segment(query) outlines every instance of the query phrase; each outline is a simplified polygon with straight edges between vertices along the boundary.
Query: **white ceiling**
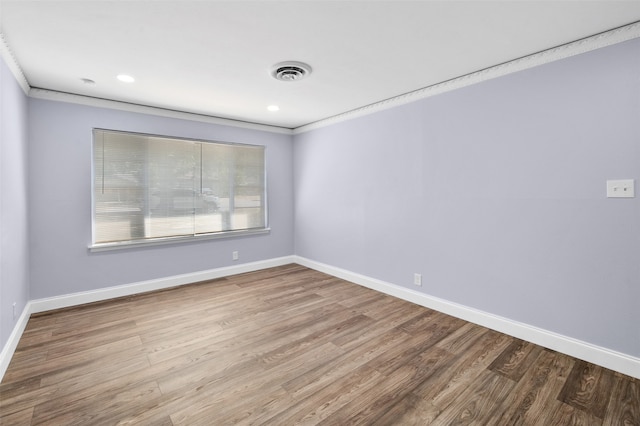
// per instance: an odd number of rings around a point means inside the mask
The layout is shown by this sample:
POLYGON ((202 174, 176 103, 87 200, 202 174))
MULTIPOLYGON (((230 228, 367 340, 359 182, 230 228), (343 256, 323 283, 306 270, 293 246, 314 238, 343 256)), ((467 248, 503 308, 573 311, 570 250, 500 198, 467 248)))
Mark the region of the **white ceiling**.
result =
POLYGON ((184 1, 110 1, 0 0, 0 30, 31 87, 277 126, 295 128, 412 91, 640 20, 640 1, 328 1, 184 1), (273 64, 289 60, 306 62, 314 69, 310 76, 299 82, 280 82, 268 74, 273 64), (115 77, 122 72, 136 77, 134 84, 120 83, 115 77), (266 111, 268 104, 280 106, 279 112, 266 111), (83 83, 83 77, 96 81, 93 85, 83 83))

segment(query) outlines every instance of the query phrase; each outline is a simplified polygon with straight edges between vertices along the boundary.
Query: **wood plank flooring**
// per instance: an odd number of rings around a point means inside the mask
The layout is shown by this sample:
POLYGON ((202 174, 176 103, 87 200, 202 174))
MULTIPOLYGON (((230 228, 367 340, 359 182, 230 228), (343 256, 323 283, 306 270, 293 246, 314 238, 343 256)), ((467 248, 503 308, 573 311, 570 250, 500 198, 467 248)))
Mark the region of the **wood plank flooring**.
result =
POLYGON ((32 316, 0 386, 0 424, 5 425, 262 425, 462 425, 640 425, 640 381, 633 378, 341 280, 297 265, 287 266, 32 316))

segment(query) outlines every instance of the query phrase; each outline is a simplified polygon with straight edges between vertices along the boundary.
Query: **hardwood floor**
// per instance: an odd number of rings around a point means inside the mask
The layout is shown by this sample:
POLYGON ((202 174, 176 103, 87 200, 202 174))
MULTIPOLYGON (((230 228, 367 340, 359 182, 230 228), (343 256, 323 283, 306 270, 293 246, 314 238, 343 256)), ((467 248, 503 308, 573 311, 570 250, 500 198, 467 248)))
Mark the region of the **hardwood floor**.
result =
POLYGON ((390 425, 640 425, 640 381, 576 359, 294 264, 281 267, 120 299, 41 314, 31 318, 0 386, 0 425, 101 425, 105 424, 190 425, 265 424, 273 425, 314 424, 338 425, 361 424, 390 425))

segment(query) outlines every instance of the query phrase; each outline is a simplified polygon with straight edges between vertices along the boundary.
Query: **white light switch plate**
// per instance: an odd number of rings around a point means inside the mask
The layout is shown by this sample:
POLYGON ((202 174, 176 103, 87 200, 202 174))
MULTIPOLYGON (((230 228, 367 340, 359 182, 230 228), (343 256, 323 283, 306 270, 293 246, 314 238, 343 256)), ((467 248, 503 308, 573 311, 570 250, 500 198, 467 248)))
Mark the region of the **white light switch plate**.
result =
POLYGON ((623 180, 607 180, 607 198, 634 198, 635 194, 634 187, 634 179, 625 179, 623 180))

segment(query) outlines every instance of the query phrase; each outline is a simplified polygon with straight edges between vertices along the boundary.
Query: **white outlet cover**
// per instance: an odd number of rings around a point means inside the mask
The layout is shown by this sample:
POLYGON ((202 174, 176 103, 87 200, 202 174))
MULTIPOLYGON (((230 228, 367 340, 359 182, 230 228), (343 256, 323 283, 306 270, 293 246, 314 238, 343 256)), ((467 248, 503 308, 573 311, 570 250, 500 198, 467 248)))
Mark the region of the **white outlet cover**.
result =
POLYGON ((621 180, 607 180, 607 198, 635 198, 634 179, 623 179, 621 180))
POLYGON ((423 285, 422 284, 422 275, 418 273, 415 273, 414 276, 414 285, 419 286, 423 285))

